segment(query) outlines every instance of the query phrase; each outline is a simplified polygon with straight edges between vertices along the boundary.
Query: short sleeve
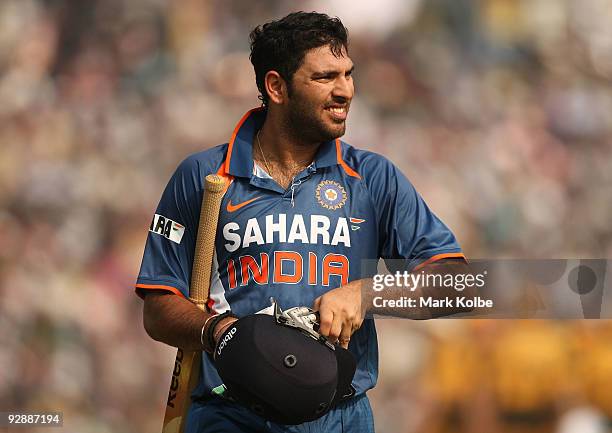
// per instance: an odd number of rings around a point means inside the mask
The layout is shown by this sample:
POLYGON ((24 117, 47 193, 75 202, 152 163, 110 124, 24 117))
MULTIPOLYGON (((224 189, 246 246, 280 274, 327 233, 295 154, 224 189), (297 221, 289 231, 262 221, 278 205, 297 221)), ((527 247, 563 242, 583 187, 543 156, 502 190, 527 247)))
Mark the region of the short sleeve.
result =
POLYGON ((391 162, 382 157, 378 156, 371 170, 375 175, 369 177, 368 187, 378 213, 379 229, 379 256, 384 259, 405 259, 410 269, 422 263, 448 257, 464 258, 459 245, 453 233, 430 209, 411 183, 391 162))
POLYGON ((143 297, 147 290, 162 290, 188 297, 192 263, 194 254, 200 208, 202 199, 202 172, 199 162, 191 156, 181 163, 169 181, 163 193, 150 225, 143 258, 136 285, 136 291, 139 296, 143 297))

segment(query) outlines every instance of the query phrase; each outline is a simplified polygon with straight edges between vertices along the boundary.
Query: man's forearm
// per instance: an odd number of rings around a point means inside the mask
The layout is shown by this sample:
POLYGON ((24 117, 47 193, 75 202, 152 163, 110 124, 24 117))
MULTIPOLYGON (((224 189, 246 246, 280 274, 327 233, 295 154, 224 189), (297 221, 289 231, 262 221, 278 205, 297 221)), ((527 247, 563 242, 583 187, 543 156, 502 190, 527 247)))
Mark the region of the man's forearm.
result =
MULTIPOLYGON (((374 314, 407 318, 417 320, 423 320, 471 311, 471 308, 461 307, 455 300, 460 297, 470 297, 475 296, 475 289, 467 288, 462 291, 458 291, 453 287, 442 285, 429 285, 421 283, 415 287, 395 284, 378 291, 374 289, 374 283, 372 279, 362 280, 362 301, 367 307, 368 313, 374 314)), ((453 260, 441 263, 434 263, 423 268, 418 271, 424 275, 433 274, 448 275, 467 274, 471 272, 468 266, 465 262, 453 260)))
POLYGON ((181 349, 194 351, 203 349, 200 340, 202 327, 210 314, 201 310, 195 305, 186 299, 178 295, 162 293, 151 293, 146 296, 144 304, 144 325, 147 332, 153 339, 181 349))

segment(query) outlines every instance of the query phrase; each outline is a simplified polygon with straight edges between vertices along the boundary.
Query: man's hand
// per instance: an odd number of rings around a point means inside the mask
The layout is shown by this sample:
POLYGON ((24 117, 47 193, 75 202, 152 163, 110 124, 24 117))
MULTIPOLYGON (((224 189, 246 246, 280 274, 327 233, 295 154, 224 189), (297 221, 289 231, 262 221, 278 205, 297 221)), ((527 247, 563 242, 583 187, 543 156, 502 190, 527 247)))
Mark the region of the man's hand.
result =
POLYGON ((352 334, 360 328, 367 310, 367 305, 363 302, 362 295, 362 285, 367 286, 367 279, 362 280, 357 280, 330 291, 315 299, 313 309, 319 312, 320 318, 320 327, 319 332, 326 337, 332 342, 338 341, 341 346, 347 349, 352 334))

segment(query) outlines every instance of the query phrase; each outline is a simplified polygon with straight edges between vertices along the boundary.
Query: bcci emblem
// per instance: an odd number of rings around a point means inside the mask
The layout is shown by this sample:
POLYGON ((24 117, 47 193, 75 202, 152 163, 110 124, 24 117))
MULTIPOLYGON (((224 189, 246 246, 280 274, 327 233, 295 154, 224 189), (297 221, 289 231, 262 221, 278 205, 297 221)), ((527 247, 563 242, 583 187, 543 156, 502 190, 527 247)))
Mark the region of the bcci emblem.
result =
POLYGON ((334 181, 326 180, 319 183, 316 189, 316 197, 319 203, 325 208, 333 210, 341 208, 345 203, 347 199, 347 194, 344 188, 338 183, 334 181))

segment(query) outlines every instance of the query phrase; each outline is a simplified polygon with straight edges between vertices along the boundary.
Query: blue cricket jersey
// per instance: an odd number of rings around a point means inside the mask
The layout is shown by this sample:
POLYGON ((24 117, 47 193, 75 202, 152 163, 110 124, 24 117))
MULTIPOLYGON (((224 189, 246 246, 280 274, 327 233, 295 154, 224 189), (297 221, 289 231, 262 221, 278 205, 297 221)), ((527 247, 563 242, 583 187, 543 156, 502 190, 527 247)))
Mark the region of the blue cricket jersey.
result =
MULTIPOLYGON (((255 133, 264 123, 266 110, 260 108, 248 111, 236 127, 230 142, 192 155, 181 163, 167 185, 152 221, 136 286, 137 293, 142 296, 148 290, 164 290, 188 297, 204 181, 206 175, 217 172, 232 181, 223 199, 217 231, 209 304, 217 313, 230 309, 239 317, 257 312, 270 305, 270 297, 275 297, 282 309, 298 306, 312 306, 315 298, 348 282, 369 276, 361 261, 376 259, 405 259, 409 266, 446 257, 464 257, 454 235, 431 211, 409 181, 390 161, 375 153, 359 150, 337 139, 321 145, 312 164, 296 176, 291 186, 285 190, 254 163, 252 149, 255 133)), ((367 319, 350 340, 349 348, 358 362, 353 384, 359 394, 375 386, 378 373, 378 350, 374 319, 367 319)), ((206 353, 202 361, 203 374, 193 396, 205 396, 222 383, 209 357, 206 353)))

